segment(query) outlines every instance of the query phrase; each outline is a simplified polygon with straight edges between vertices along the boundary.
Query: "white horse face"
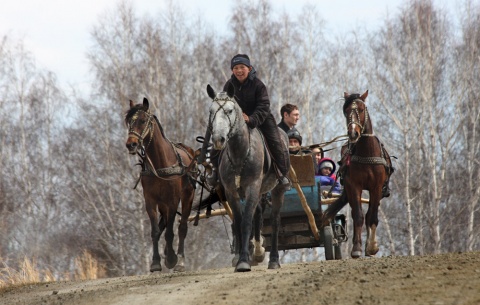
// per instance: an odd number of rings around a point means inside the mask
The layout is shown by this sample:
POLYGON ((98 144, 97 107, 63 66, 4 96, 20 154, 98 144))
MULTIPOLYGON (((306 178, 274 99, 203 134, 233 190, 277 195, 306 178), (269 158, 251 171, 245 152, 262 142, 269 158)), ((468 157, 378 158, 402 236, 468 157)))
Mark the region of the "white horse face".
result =
POLYGON ((239 120, 235 105, 233 101, 223 96, 219 97, 223 93, 219 93, 216 99, 214 99, 210 108, 210 119, 209 119, 212 130, 211 131, 213 145, 214 149, 219 150, 224 149, 229 139, 235 131, 236 125, 237 120, 239 120))

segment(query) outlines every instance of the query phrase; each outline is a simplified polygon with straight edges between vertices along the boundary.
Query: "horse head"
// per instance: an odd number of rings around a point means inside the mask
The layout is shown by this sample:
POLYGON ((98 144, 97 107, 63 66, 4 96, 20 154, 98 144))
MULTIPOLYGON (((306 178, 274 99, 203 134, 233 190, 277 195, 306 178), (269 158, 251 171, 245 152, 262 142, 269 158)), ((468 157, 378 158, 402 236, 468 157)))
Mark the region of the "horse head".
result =
POLYGON ((126 146, 130 154, 136 154, 138 149, 141 148, 145 149, 144 143, 146 139, 148 142, 147 147, 150 143, 153 137, 153 116, 149 110, 149 104, 148 100, 144 97, 143 104, 134 104, 134 102, 130 100, 130 109, 126 112, 125 117, 125 122, 128 128, 128 138, 126 144, 126 146))
POLYGON ((368 90, 361 95, 359 94, 349 94, 346 92, 344 92, 344 96, 345 102, 343 108, 343 112, 347 122, 347 134, 351 143, 356 143, 361 136, 365 131, 368 119, 368 115, 367 108, 365 104, 365 100, 368 95, 368 90))
POLYGON ((223 149, 230 138, 237 132, 238 124, 242 118, 242 113, 240 108, 234 99, 234 87, 230 82, 226 92, 222 92, 216 93, 210 85, 207 85, 207 92, 209 96, 213 100, 209 112, 209 129, 211 133, 213 145, 214 149, 219 150, 223 149))

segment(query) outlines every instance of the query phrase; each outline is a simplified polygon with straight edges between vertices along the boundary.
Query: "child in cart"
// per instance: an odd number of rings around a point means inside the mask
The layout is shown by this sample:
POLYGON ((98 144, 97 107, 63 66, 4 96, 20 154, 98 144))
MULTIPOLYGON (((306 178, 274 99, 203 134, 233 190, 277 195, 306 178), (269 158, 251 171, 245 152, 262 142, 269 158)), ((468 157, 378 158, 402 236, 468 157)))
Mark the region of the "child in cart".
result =
MULTIPOLYGON (((336 168, 335 163, 332 159, 328 158, 323 158, 318 161, 318 165, 316 174, 316 178, 321 182, 321 186, 328 186, 328 190, 334 185, 332 192, 340 194, 342 190, 339 181, 335 181, 336 179, 335 170, 336 168)), ((325 190, 326 188, 321 187, 325 190)))

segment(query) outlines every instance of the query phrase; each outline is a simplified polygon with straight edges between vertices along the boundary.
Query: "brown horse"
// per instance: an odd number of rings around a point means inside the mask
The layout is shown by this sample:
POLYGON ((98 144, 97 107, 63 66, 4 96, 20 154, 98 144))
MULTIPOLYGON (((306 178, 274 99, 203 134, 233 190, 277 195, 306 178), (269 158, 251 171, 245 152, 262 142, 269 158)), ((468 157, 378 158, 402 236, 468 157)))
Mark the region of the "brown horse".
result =
POLYGON ((126 145, 130 154, 138 154, 141 159, 142 170, 141 179, 147 212, 151 223, 151 236, 153 244, 153 256, 150 271, 162 271, 160 254, 157 246, 161 235, 166 228, 165 237, 166 243, 164 251, 166 267, 175 271, 184 271, 184 242, 188 229, 187 223, 194 197, 194 185, 192 176, 195 172, 196 164, 193 160, 194 150, 182 144, 174 144, 166 137, 159 121, 154 115, 150 113, 148 101, 145 97, 142 104, 135 105, 130 100, 130 108, 125 115, 125 122, 129 129, 126 145), (173 248, 174 232, 173 228, 180 200, 182 206, 180 223, 178 229, 179 242, 177 251, 178 257, 173 248))
POLYGON ((376 231, 378 224, 378 210, 381 198, 389 196, 388 185, 389 178, 393 170, 390 157, 377 137, 373 134, 372 122, 365 104, 365 100, 368 95, 368 89, 363 95, 344 93, 345 102, 343 106, 343 112, 347 122, 348 143, 342 149, 342 156, 339 174, 343 180, 344 190, 339 198, 327 208, 323 216, 323 223, 327 224, 348 201, 352 210, 353 226, 354 226, 353 245, 351 255, 353 259, 361 256, 362 252, 361 248, 362 244, 361 234, 364 221, 361 199, 362 190, 368 190, 370 197, 369 205, 365 221, 367 232, 367 239, 365 247, 365 256, 374 256, 379 249, 376 239, 376 231))

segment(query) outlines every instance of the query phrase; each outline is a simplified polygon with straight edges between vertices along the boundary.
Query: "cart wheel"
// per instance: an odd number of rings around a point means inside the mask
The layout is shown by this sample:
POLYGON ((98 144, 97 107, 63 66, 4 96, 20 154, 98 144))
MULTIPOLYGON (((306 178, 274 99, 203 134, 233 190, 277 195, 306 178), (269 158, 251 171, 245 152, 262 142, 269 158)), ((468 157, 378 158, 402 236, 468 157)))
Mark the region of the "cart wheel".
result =
POLYGON ((344 257, 342 257, 342 252, 340 244, 339 244, 335 246, 334 245, 335 255, 335 260, 340 260, 344 257))
POLYGON ((326 226, 323 228, 324 232, 324 246, 325 256, 326 260, 331 260, 335 259, 335 249, 333 243, 333 231, 331 227, 332 226, 326 226))

